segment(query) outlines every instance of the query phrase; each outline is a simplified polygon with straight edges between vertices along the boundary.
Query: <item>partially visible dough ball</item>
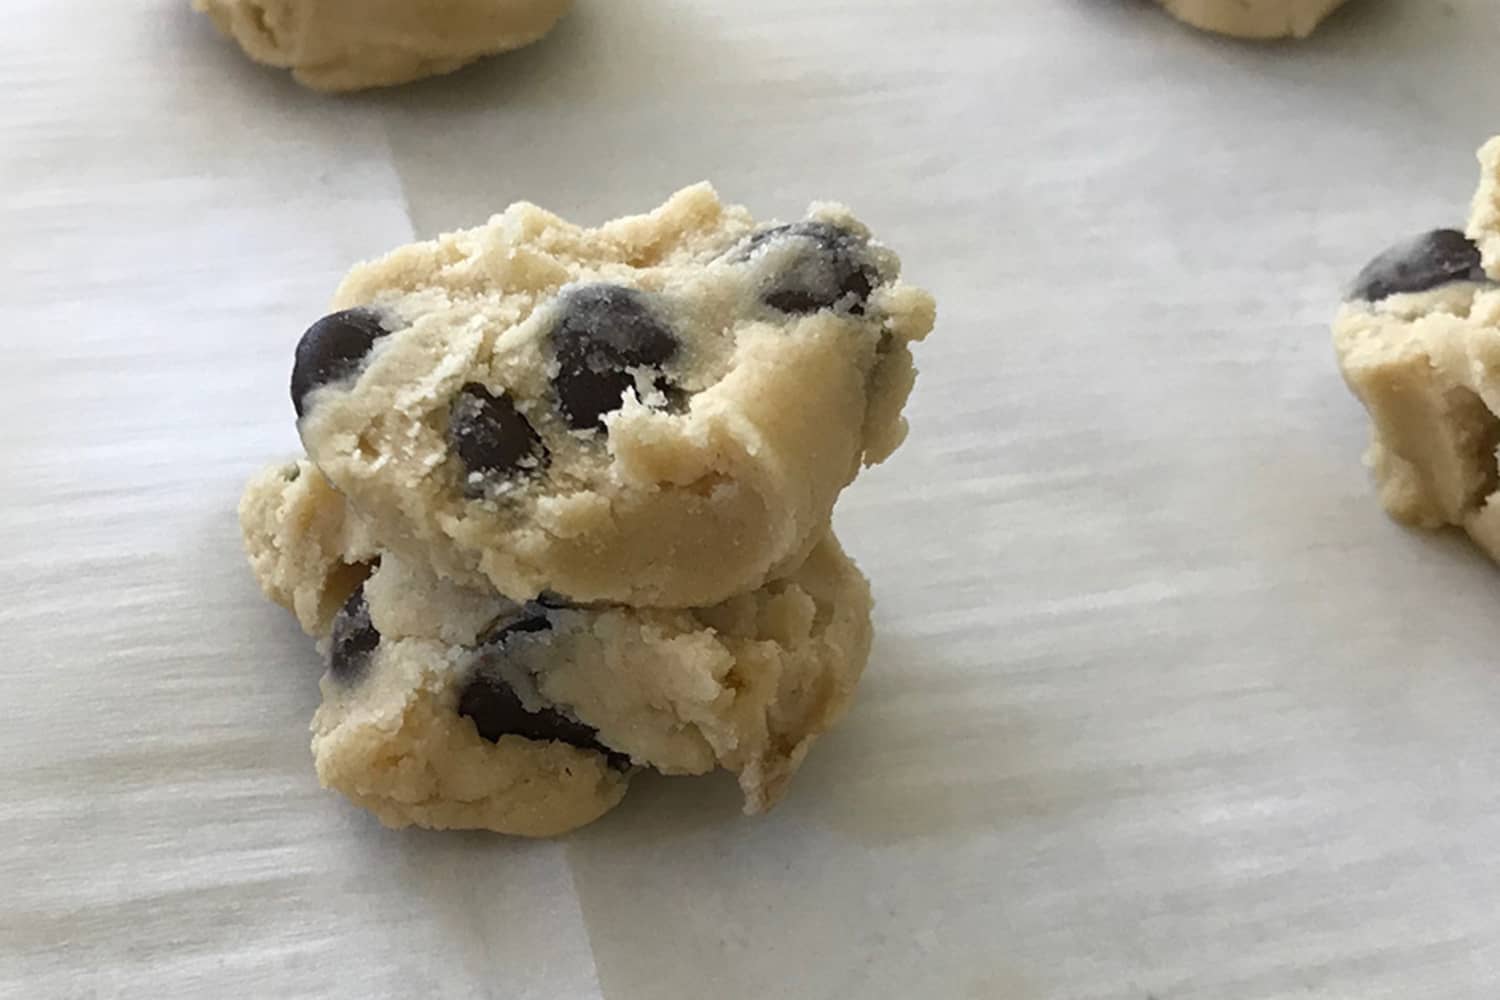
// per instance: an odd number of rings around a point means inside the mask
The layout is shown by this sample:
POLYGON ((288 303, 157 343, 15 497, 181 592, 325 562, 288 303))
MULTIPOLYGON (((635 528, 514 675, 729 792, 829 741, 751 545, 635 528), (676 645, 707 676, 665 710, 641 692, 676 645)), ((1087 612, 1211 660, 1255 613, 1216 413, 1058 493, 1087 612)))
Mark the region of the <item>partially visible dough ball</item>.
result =
POLYGON ((209 15, 224 33, 237 41, 253 60, 289 70, 300 83, 320 91, 350 91, 396 84, 453 71, 484 56, 525 46, 544 36, 571 5, 571 0, 193 0, 194 8, 209 15))
POLYGON ((1334 323, 1334 343, 1344 380, 1370 413, 1371 434, 1366 459, 1379 484, 1381 503, 1395 519, 1428 528, 1461 526, 1490 557, 1500 563, 1500 292, 1496 254, 1500 244, 1500 141, 1498 137, 1480 151, 1483 174, 1466 232, 1439 228, 1407 240, 1377 255, 1357 276, 1334 323))
POLYGON ((1346 0, 1158 0, 1177 18, 1200 29, 1244 38, 1269 39, 1288 37, 1303 38, 1346 0))

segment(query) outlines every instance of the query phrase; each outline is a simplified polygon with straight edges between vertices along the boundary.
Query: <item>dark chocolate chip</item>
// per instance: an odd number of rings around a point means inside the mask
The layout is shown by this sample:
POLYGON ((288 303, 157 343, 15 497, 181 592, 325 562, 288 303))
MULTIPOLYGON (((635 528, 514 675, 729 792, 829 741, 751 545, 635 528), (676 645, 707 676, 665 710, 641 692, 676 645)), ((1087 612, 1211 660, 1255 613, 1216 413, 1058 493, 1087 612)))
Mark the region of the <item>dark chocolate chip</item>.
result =
POLYGON ((303 414, 307 395, 318 387, 347 377, 356 372, 375 341, 389 332, 383 325, 380 316, 371 309, 360 307, 337 312, 320 319, 307 329, 297 345, 290 385, 292 402, 299 419, 303 414))
MULTIPOLYGON (((559 369, 553 380, 563 415, 572 429, 602 428, 604 415, 621 408, 625 391, 637 386, 635 370, 655 371, 675 356, 679 346, 676 336, 653 313, 643 292, 615 285, 591 285, 572 290, 561 301, 561 316, 551 335, 559 369)), ((658 391, 666 392, 671 384, 658 373, 651 379, 658 391)))
POLYGON ((553 709, 543 708, 535 712, 527 710, 513 688, 502 679, 494 669, 486 669, 484 659, 503 656, 505 639, 520 633, 546 631, 550 626, 544 616, 522 618, 485 637, 481 645, 481 661, 479 669, 460 694, 458 712, 473 721, 479 734, 489 742, 497 742, 503 735, 516 735, 536 741, 558 741, 606 755, 611 766, 622 769, 629 767, 629 757, 598 742, 596 730, 553 709))
POLYGON ((551 709, 544 708, 534 712, 527 711, 516 692, 501 679, 493 674, 481 672, 462 690, 459 705, 460 714, 473 720, 480 735, 490 742, 497 742, 502 735, 516 735, 539 741, 559 741, 583 748, 605 752, 596 740, 594 730, 551 709))
POLYGON ((1461 232, 1453 229, 1437 229, 1397 244, 1377 256, 1364 267, 1356 278, 1347 296, 1350 301, 1377 301, 1396 294, 1422 292, 1453 282, 1486 280, 1478 247, 1461 232))
POLYGON ((661 409, 668 413, 675 414, 682 414, 688 411, 694 394, 689 391, 678 386, 663 378, 658 378, 655 383, 655 388, 662 394, 661 409))
POLYGON ((466 473, 466 491, 473 495, 482 495, 484 482, 502 480, 519 473, 539 470, 545 465, 548 453, 537 433, 505 392, 493 396, 482 384, 468 383, 461 388, 450 409, 449 440, 466 473))
POLYGON ((360 583, 335 617, 332 624, 329 660, 329 670, 334 679, 345 684, 357 682, 367 669, 370 657, 380 642, 380 634, 373 624, 364 592, 364 584, 360 583))
POLYGON ((768 243, 795 240, 803 245, 803 252, 793 255, 789 265, 774 277, 760 297, 766 304, 782 312, 797 315, 813 313, 826 308, 838 309, 854 315, 862 315, 869 296, 877 280, 876 272, 863 252, 866 241, 848 231, 827 222, 805 221, 760 231, 750 236, 735 253, 738 258, 747 259, 768 243))
POLYGON ((547 631, 551 629, 551 623, 545 613, 545 606, 537 605, 528 605, 521 616, 492 627, 478 639, 478 647, 487 651, 499 650, 514 635, 547 631))

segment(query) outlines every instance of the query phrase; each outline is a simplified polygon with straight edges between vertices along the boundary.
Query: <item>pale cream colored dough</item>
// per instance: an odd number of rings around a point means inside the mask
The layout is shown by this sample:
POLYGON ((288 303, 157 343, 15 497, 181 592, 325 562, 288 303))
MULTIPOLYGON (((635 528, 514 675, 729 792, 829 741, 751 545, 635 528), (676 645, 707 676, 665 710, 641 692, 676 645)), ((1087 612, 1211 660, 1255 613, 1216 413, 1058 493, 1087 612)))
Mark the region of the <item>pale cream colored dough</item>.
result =
POLYGON ((249 481, 238 507, 244 544, 254 575, 268 597, 294 614, 305 631, 312 635, 324 635, 334 615, 371 569, 380 550, 362 522, 350 515, 346 504, 323 476, 306 460, 265 468, 249 481))
POLYGON ((319 639, 332 667, 322 681, 324 700, 313 722, 313 751, 320 780, 394 826, 485 829, 527 836, 550 836, 590 822, 621 801, 632 767, 651 767, 669 774, 701 774, 721 767, 737 774, 748 814, 763 811, 776 802, 816 738, 845 712, 869 652, 871 600, 866 582, 828 533, 803 564, 785 578, 712 607, 676 610, 518 605, 487 589, 458 586, 388 552, 371 552, 369 535, 311 463, 303 461, 269 469, 251 481, 241 506, 242 528, 252 567, 265 594, 297 612, 304 627, 319 639), (558 711, 595 731, 598 747, 505 734, 491 743, 457 707, 479 675, 502 680, 532 710, 558 711), (366 613, 377 640, 357 671, 331 649, 351 611, 366 613), (522 619, 546 621, 541 631, 520 632, 495 645, 496 628, 522 619))
MULTIPOLYGON (((491 586, 518 600, 549 591, 579 602, 603 601, 641 607, 702 607, 795 571, 827 529, 835 499, 862 466, 882 461, 905 437, 902 409, 915 378, 910 345, 926 336, 935 321, 932 297, 899 278, 899 261, 841 206, 814 205, 804 223, 828 243, 757 224, 743 207, 722 204, 708 184, 682 190, 650 214, 617 219, 598 228, 579 227, 528 203, 515 204, 483 226, 403 248, 353 270, 335 296, 335 308, 373 307, 390 327, 358 361, 358 372, 307 392, 298 430, 311 458, 369 523, 385 547, 460 583, 491 586), (637 297, 678 348, 657 374, 636 371, 596 428, 571 426, 563 410, 558 337, 581 293, 599 289, 637 297), (512 399, 546 452, 508 477, 488 478, 466 465, 454 441, 456 401, 475 384, 512 399), (829 306, 789 314, 767 305, 790 287, 829 306), (859 295, 839 291, 856 268, 863 268, 859 295), (678 395, 674 406, 652 379, 668 379, 678 395)), ((606 317, 603 337, 622 326, 606 317)))
POLYGON ((1393 294, 1371 302, 1357 298, 1344 304, 1334 323, 1334 344, 1347 385, 1364 404, 1371 418, 1371 442, 1365 458, 1379 485, 1381 503, 1394 518, 1423 528, 1460 527, 1493 559, 1500 561, 1500 370, 1500 259, 1497 254, 1500 206, 1497 202, 1497 176, 1500 172, 1500 141, 1492 141, 1480 153, 1484 174, 1466 234, 1484 251, 1485 274, 1478 271, 1418 292, 1393 294))
POLYGON ((1250 39, 1303 38, 1346 0, 1157 0, 1180 20, 1203 30, 1250 39))
POLYGON ((1466 230, 1467 234, 1481 249, 1485 268, 1492 279, 1500 281, 1500 137, 1494 137, 1480 149, 1478 156, 1481 166, 1481 180, 1472 204, 1470 218, 1466 230))
POLYGON ((236 41, 253 60, 291 70, 295 79, 313 89, 338 92, 393 85, 453 71, 482 57, 528 45, 546 34, 571 5, 571 0, 193 0, 194 8, 209 15, 223 33, 236 41))

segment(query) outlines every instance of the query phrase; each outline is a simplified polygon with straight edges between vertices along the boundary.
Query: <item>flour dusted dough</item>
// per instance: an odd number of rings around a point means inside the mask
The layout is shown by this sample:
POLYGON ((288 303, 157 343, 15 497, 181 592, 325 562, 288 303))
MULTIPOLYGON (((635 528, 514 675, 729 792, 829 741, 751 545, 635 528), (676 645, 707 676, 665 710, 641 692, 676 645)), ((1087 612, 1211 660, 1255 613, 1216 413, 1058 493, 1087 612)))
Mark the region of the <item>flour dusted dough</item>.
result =
POLYGON ((1309 35, 1319 23, 1346 0, 1158 0, 1178 19, 1204 30, 1251 39, 1271 39, 1291 36, 1300 38, 1309 35))
POLYGON ((585 229, 523 202, 478 227, 406 247, 353 270, 335 296, 335 312, 311 326, 298 346, 291 391, 306 452, 388 548, 446 578, 523 600, 549 591, 578 603, 604 601, 639 607, 703 607, 795 571, 826 531, 835 500, 861 467, 884 459, 905 437, 902 409, 915 377, 910 344, 927 336, 935 316, 931 297, 899 279, 899 260, 841 206, 822 204, 791 225, 758 225, 742 207, 723 204, 707 184, 681 190, 653 212, 585 229))
POLYGON ((268 596, 295 611, 328 656, 322 704, 313 721, 313 749, 319 778, 390 825, 485 829, 533 837, 556 834, 590 822, 621 801, 634 768, 650 767, 669 774, 701 774, 721 767, 737 774, 748 813, 772 806, 818 736, 843 714, 865 663, 871 636, 869 587, 829 533, 822 536, 807 560, 786 578, 711 607, 671 610, 567 606, 551 601, 517 604, 488 589, 459 586, 393 554, 370 549, 370 535, 312 464, 303 460, 267 470, 251 481, 241 506, 242 529, 257 579, 268 596))
POLYGON ((272 66, 288 68, 300 83, 322 91, 349 91, 396 84, 453 71, 484 56, 525 46, 545 35, 571 4, 571 0, 193 0, 194 8, 205 13, 253 59, 272 66))
POLYGON ((1427 528, 1461 526, 1490 556, 1500 562, 1500 415, 1500 261, 1497 257, 1497 184, 1500 180, 1500 141, 1492 141, 1479 154, 1485 172, 1466 233, 1442 229, 1400 244, 1375 259, 1361 274, 1334 323, 1334 342, 1343 376, 1371 414, 1371 442, 1365 458, 1379 483, 1382 505, 1397 519, 1427 528))

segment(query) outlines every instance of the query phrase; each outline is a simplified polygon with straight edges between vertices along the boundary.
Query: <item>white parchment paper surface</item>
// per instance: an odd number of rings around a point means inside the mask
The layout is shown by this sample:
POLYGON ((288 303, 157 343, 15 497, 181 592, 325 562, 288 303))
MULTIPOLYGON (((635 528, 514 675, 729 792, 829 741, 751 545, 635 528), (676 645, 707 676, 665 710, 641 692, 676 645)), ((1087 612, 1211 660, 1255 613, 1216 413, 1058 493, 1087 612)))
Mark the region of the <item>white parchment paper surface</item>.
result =
POLYGON ((1097 0, 585 0, 545 43, 443 80, 346 99, 317 96, 248 63, 178 0, 8 0, 0 30, 0 913, 0 996, 13 997, 965 998, 1099 1000, 1500 997, 1500 573, 1455 538, 1416 536, 1383 519, 1359 464, 1364 422, 1334 369, 1325 327, 1344 281, 1395 237, 1460 221, 1476 175, 1472 151, 1500 126, 1500 7, 1486 0, 1362 0, 1304 45, 1246 46, 1187 32, 1146 3, 1097 0), (616 814, 559 843, 389 831, 316 785, 306 745, 319 665, 288 616, 261 600, 242 561, 232 509, 250 471, 297 448, 285 386, 293 343, 352 262, 528 199, 584 222, 642 209, 704 177, 763 216, 795 217, 811 199, 843 199, 904 255, 908 275, 938 294, 941 325, 923 350, 909 445, 845 494, 837 524, 876 587, 879 640, 855 711, 812 757, 786 803, 761 821, 739 818, 730 780, 641 779, 616 814))

